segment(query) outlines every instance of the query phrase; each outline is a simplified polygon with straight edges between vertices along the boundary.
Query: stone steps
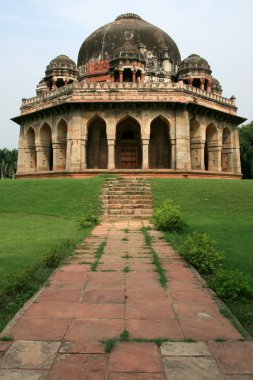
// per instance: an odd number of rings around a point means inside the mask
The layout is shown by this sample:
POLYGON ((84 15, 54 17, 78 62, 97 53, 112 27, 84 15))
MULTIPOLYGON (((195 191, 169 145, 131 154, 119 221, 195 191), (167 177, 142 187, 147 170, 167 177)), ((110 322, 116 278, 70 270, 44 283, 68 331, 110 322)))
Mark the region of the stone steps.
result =
POLYGON ((106 179, 101 195, 103 215, 104 219, 112 221, 130 219, 149 219, 152 214, 152 199, 150 186, 144 179, 128 178, 115 178, 111 179, 106 179))

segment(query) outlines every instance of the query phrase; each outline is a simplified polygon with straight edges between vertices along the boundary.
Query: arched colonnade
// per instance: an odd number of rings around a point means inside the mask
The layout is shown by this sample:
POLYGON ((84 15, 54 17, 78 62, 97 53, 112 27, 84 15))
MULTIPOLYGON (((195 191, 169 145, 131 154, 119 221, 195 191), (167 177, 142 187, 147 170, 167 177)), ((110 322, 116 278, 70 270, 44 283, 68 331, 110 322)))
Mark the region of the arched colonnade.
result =
MULTIPOLYGON (((169 120, 160 114, 151 120, 148 127, 148 134, 143 135, 142 127, 138 120, 131 116, 127 116, 119 120, 116 124, 115 134, 113 137, 108 135, 106 121, 101 117, 97 115, 87 121, 86 134, 83 146, 84 151, 83 156, 84 164, 80 167, 90 169, 139 169, 143 168, 158 169, 177 169, 175 158, 175 140, 171 136, 171 126, 169 120)), ((198 119, 194 118, 189 122, 190 160, 189 169, 197 170, 233 172, 233 154, 235 146, 233 139, 233 131, 226 126, 220 130, 213 122, 207 125, 201 125, 198 119)), ((31 126, 27 127, 25 133, 26 157, 26 168, 30 171, 61 171, 68 170, 68 155, 73 154, 73 148, 69 148, 68 125, 64 119, 60 119, 54 128, 45 122, 37 129, 31 126)))

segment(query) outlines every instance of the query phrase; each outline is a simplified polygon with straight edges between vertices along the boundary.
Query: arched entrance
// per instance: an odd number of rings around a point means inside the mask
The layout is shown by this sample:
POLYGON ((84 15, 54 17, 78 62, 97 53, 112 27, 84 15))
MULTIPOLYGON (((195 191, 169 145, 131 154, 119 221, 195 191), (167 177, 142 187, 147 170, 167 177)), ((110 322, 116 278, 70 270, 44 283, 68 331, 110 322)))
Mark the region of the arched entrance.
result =
POLYGON ((103 169, 107 168, 108 158, 108 147, 106 131, 106 124, 104 120, 99 117, 94 118, 88 125, 88 132, 87 155, 87 168, 92 169, 103 169))
POLYGON ((171 146, 169 132, 169 123, 159 116, 152 121, 150 131, 149 155, 149 168, 171 168, 171 146))
POLYGON ((30 127, 27 132, 27 142, 29 158, 29 163, 28 167, 33 171, 37 170, 36 169, 37 163, 36 155, 35 136, 34 128, 30 127))
POLYGON ((122 121, 118 123, 116 133, 115 162, 116 168, 129 169, 134 169, 141 168, 142 164, 141 144, 140 127, 137 121, 130 117, 128 117, 122 121))

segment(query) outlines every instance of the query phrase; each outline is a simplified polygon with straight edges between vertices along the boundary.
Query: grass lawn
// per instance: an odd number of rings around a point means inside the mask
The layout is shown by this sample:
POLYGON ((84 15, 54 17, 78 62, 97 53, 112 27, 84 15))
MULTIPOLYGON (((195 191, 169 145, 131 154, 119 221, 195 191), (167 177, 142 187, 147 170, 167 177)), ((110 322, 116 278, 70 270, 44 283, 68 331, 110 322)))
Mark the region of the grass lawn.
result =
MULTIPOLYGON (((238 269, 250 275, 253 283, 253 181, 247 180, 225 180, 193 179, 150 179, 153 193, 153 207, 160 205, 166 199, 172 199, 181 206, 184 215, 186 220, 189 225, 189 230, 183 235, 166 234, 166 238, 177 248, 182 242, 188 233, 193 231, 206 232, 217 242, 217 246, 224 251, 225 255, 224 267, 228 269, 238 269)), ((241 321, 253 335, 253 302, 246 305, 228 305, 241 321)))
MULTIPOLYGON (((69 240, 74 243, 79 242, 89 233, 90 228, 82 228, 79 223, 79 219, 89 214, 95 215, 99 215, 100 209, 99 193, 105 177, 102 176, 93 178, 83 179, 15 180, 4 180, 0 181, 0 229, 1 233, 0 254, 0 289, 6 285, 7 281, 7 277, 11 272, 22 269, 39 261, 52 250, 52 248, 64 241, 69 240)), ((0 331, 6 322, 5 317, 2 316, 0 311, 0 331)), ((49 272, 44 275, 48 276, 49 272)))

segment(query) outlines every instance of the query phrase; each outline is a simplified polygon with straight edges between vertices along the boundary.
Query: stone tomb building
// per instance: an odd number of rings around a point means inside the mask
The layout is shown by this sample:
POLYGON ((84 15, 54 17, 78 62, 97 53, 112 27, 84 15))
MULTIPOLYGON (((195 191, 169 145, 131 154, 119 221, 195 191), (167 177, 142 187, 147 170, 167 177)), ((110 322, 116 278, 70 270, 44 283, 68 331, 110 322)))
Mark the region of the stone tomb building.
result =
POLYGON ((240 178, 241 173, 239 143, 237 126, 245 120, 237 115, 237 110, 233 96, 229 99, 222 96, 222 89, 218 80, 213 77, 210 66, 206 60, 195 54, 181 61, 180 53, 176 44, 165 32, 134 14, 122 14, 114 21, 98 29, 85 40, 80 48, 77 64, 65 55, 59 55, 46 66, 45 76, 37 85, 37 96, 22 100, 21 115, 13 119, 20 127, 20 134, 17 177, 84 176, 107 172, 127 174, 178 176, 203 176, 240 178))

